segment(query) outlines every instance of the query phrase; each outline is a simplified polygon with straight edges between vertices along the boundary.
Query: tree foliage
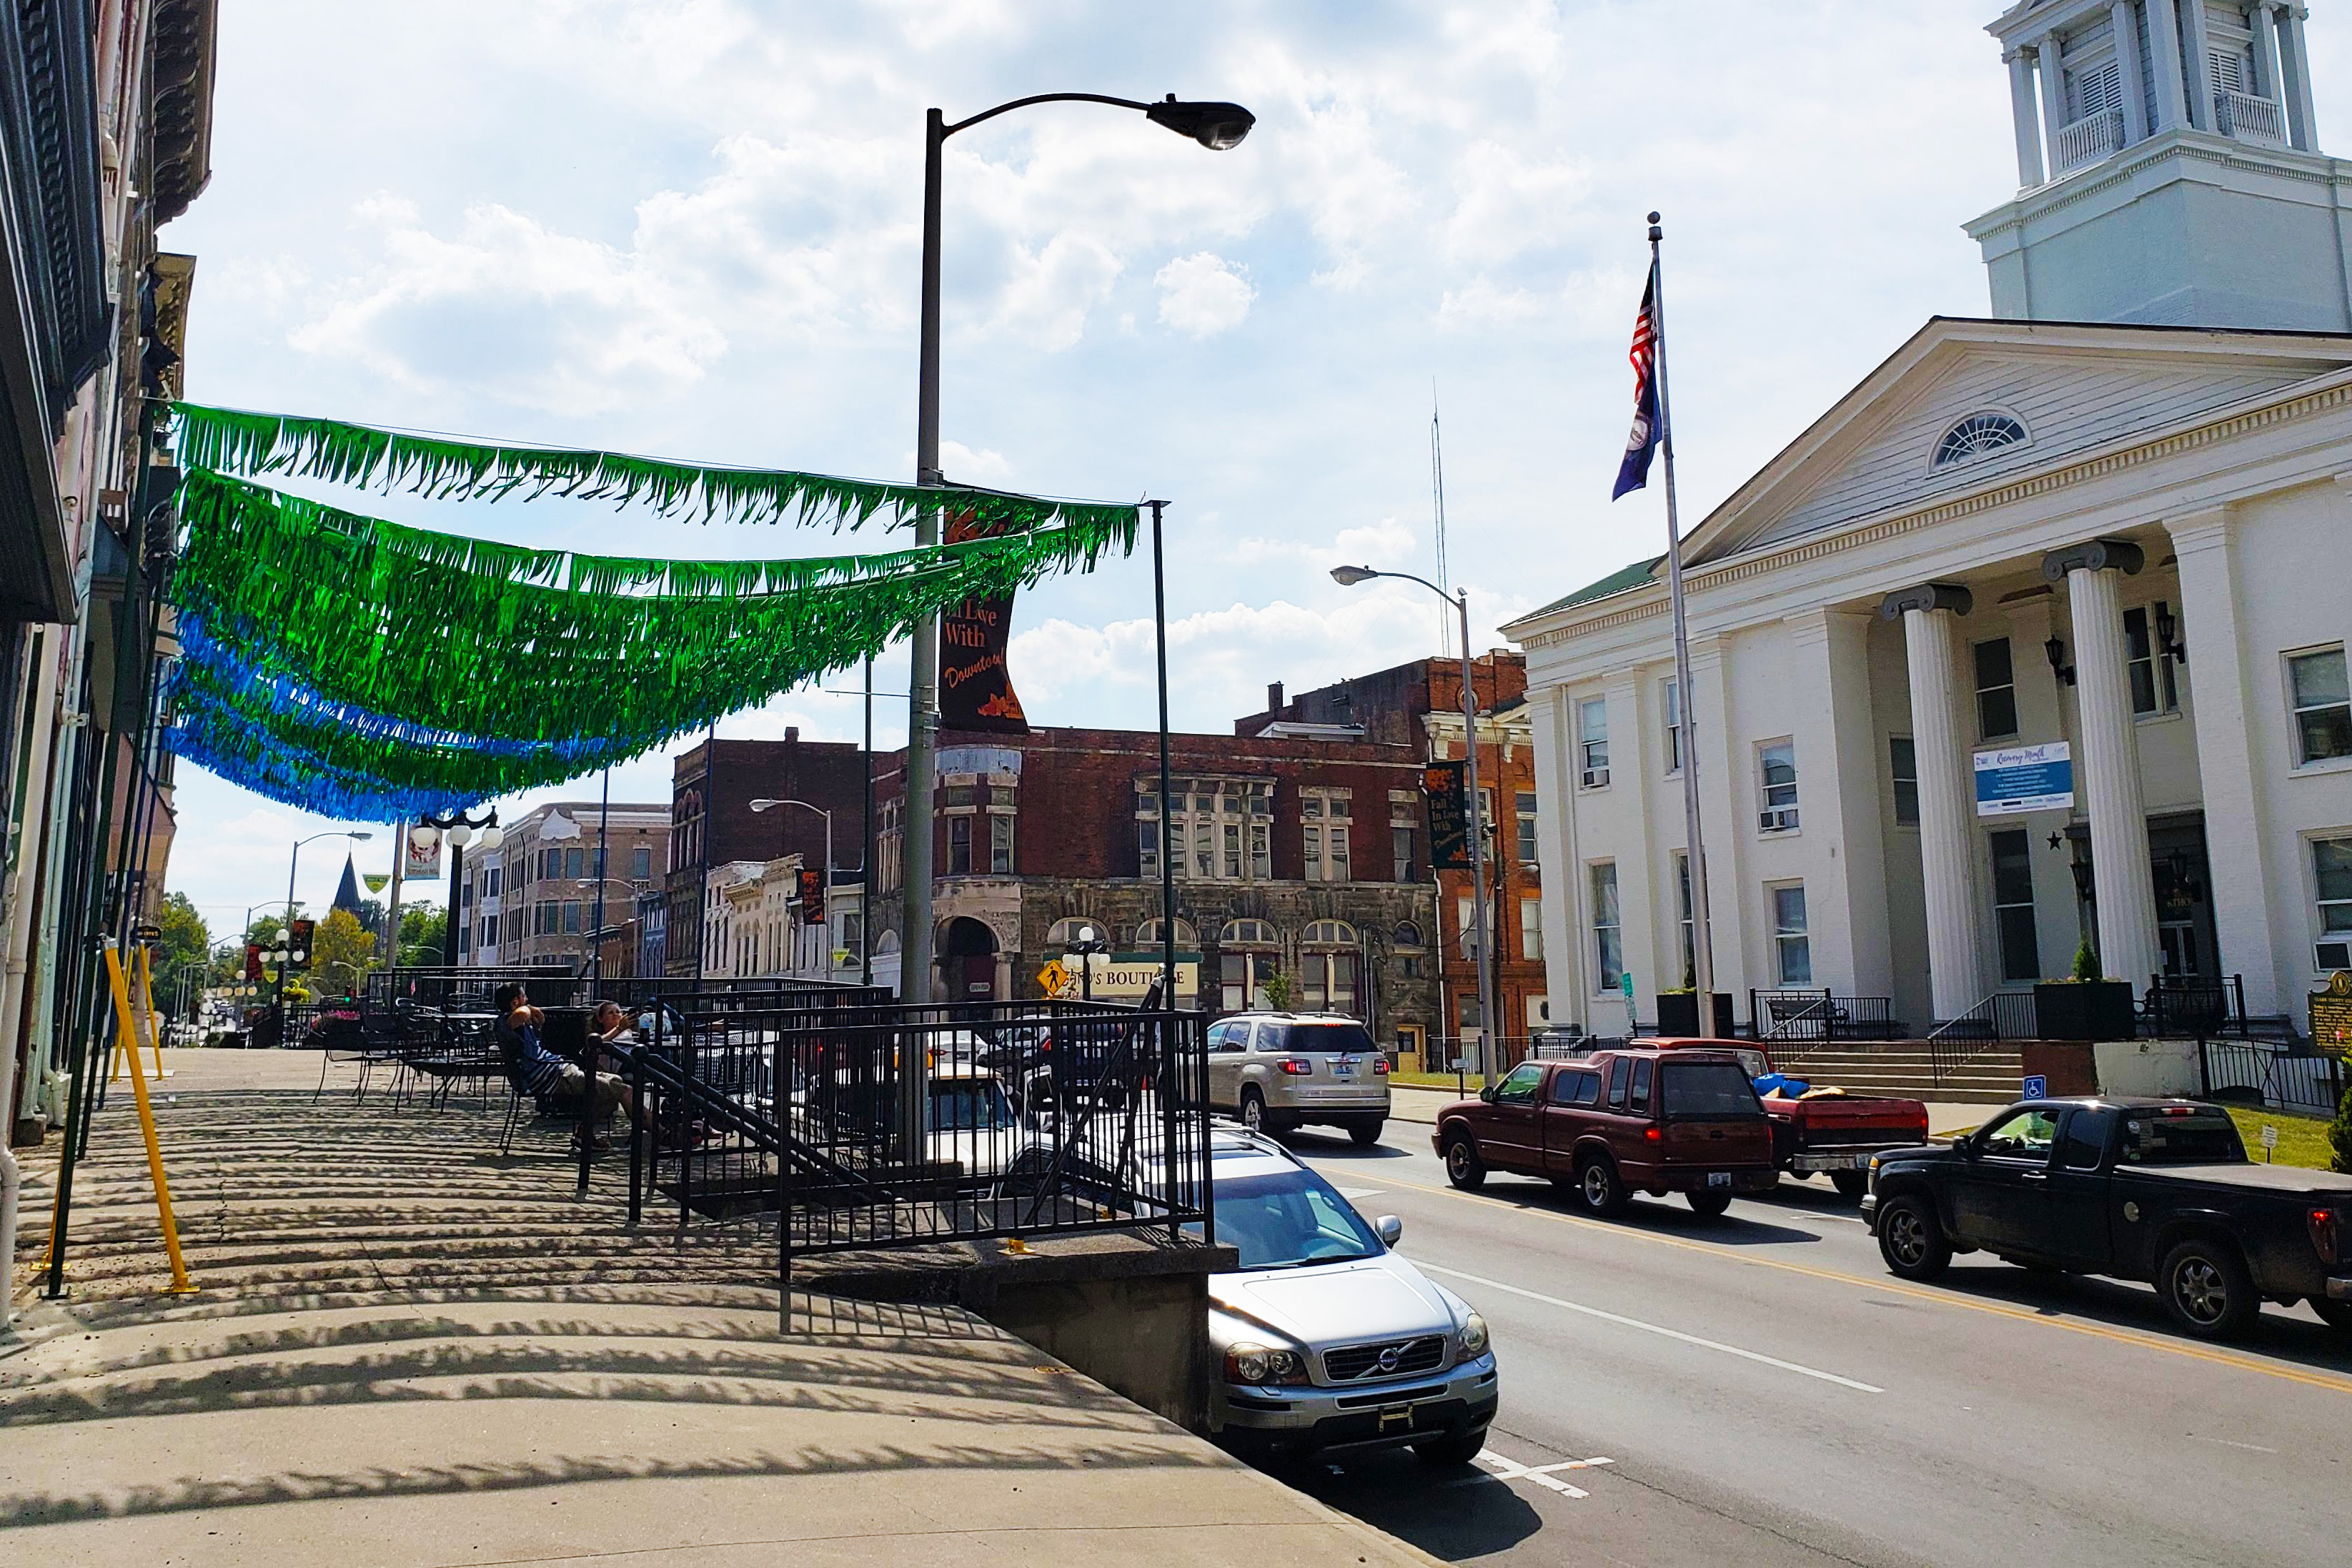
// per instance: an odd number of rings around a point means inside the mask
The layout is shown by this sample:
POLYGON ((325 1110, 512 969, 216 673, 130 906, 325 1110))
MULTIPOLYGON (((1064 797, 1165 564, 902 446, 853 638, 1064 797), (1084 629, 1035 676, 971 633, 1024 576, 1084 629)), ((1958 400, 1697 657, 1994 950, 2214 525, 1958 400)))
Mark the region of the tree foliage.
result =
POLYGON ((426 964, 438 963, 445 945, 446 931, 446 914, 440 905, 427 901, 403 906, 401 913, 399 948, 395 962, 404 964, 426 964))
POLYGON ((355 994, 363 984, 366 973, 374 966, 375 939, 348 910, 336 910, 318 928, 309 968, 319 983, 316 988, 329 994, 355 994))
POLYGON ((211 941, 207 926, 193 903, 184 893, 173 892, 166 896, 156 921, 161 932, 151 963, 154 998, 159 1010, 168 1010, 179 997, 184 976, 194 972, 195 986, 200 986, 210 959, 211 941))

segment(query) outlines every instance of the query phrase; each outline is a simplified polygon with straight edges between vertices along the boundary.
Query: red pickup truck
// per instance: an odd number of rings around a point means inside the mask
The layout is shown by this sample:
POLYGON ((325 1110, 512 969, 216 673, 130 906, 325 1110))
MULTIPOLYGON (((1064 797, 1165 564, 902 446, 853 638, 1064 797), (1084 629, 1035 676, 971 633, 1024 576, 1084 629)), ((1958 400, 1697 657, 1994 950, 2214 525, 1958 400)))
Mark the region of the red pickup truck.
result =
MULTIPOLYGON (((1780 1170, 1798 1176, 1825 1173, 1840 1194, 1858 1200, 1865 1189, 1870 1159, 1874 1152, 1923 1146, 1928 1142, 1929 1116, 1923 1101, 1897 1097, 1838 1093, 1801 1099, 1765 1094, 1760 1102, 1772 1125, 1775 1162, 1780 1170)), ((1777 1071, 1767 1050, 1754 1042, 1698 1038, 1666 1038, 1649 1043, 1663 1050, 1730 1051, 1740 1058, 1753 1080, 1777 1071)))
POLYGON ((1744 1064, 1730 1051, 1643 1047, 1602 1050, 1578 1060, 1524 1062, 1477 1099, 1449 1105, 1440 1113, 1432 1139, 1454 1186, 1475 1190, 1492 1169, 1545 1177, 1574 1192, 1591 1212, 1603 1216, 1621 1213, 1636 1191, 1658 1196, 1679 1192, 1700 1215, 1720 1215, 1735 1194, 1768 1192, 1777 1182, 1772 1130, 1744 1064))

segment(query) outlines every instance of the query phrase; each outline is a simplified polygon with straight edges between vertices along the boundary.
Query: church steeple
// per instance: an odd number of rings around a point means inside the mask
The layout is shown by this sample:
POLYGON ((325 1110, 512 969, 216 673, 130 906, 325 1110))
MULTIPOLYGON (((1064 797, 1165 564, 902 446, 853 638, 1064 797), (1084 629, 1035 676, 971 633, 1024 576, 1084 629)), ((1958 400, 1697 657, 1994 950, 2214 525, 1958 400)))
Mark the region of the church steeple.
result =
POLYGON ((346 865, 331 909, 348 910, 357 917, 362 914, 362 903, 353 861, 351 853, 347 851, 346 865))
POLYGON ((2020 189, 2013 199, 1967 226, 1987 258, 1995 315, 2011 318, 2352 331, 2352 290, 2333 226, 2347 177, 2317 147, 2303 6, 2293 0, 2021 0, 1990 25, 2008 68, 2020 189))

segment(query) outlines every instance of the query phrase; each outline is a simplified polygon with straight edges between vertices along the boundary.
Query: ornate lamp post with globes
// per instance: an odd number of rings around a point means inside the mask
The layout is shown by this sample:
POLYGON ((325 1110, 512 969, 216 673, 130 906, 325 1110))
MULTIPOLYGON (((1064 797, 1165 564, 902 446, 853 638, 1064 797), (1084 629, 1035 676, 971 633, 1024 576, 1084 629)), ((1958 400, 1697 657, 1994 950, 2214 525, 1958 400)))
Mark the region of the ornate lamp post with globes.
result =
MULTIPOLYGON (((461 935, 466 919, 461 903, 463 848, 478 834, 483 849, 496 848, 504 837, 494 808, 478 820, 464 811, 444 815, 422 814, 412 836, 415 842, 428 849, 445 837, 450 847, 449 895, 445 920, 444 965, 453 969, 457 967, 461 935)), ((394 933, 395 952, 398 935, 394 933)))

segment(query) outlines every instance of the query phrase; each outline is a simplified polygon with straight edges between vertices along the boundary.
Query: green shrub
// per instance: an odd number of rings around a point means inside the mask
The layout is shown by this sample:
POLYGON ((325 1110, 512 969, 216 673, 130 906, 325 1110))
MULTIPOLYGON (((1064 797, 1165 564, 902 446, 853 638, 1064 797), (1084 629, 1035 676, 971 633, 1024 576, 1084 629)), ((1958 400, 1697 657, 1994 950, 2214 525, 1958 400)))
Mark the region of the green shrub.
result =
POLYGON ((2086 937, 2079 945, 2074 960, 2072 977, 2076 982, 2098 981, 2104 978, 2098 958, 2086 937))
POLYGON ((2328 1135, 2333 1152, 2333 1169, 2338 1173, 2352 1173, 2352 1089, 2347 1089, 2336 1117, 2329 1129, 2328 1135))

